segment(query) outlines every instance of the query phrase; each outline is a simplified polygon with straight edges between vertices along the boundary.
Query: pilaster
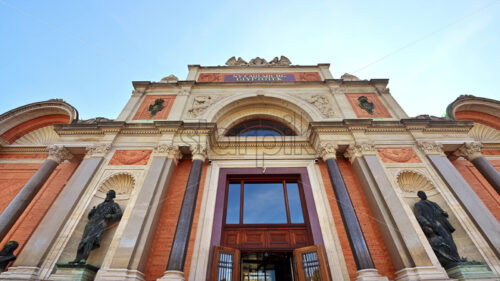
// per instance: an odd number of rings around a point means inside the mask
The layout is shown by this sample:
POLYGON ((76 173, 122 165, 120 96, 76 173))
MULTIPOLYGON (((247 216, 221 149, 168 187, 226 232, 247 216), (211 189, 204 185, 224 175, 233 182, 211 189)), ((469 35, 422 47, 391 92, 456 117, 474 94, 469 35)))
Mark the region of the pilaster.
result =
POLYGON ((37 171, 23 187, 0 215, 0 240, 2 240, 35 196, 58 165, 64 160, 72 158, 74 156, 66 150, 62 145, 52 145, 47 148, 49 155, 37 171))
POLYGON ((168 144, 159 144, 154 149, 152 162, 141 189, 137 197, 137 202, 141 203, 135 205, 128 220, 120 240, 109 267, 100 269, 95 280, 144 280, 144 276, 143 272, 145 267, 163 205, 177 162, 182 156, 178 147, 168 144))
POLYGON ((464 157, 468 160, 473 163, 473 164, 483 176, 492 186, 500 195, 500 172, 482 155, 481 150, 482 145, 478 142, 468 142, 461 146, 454 154, 456 156, 460 156, 464 157))
MULTIPOLYGON (((441 177, 471 216, 485 236, 491 245, 497 256, 500 256, 500 224, 478 196, 461 175, 445 155, 440 144, 433 142, 418 141, 417 144, 420 150, 425 153, 427 157, 441 177)), ((476 154, 477 145, 469 145, 469 151, 471 155, 476 154)), ((461 150, 467 152, 467 148, 465 147, 461 150)))
POLYGON ((345 154, 346 157, 349 157, 358 176, 385 242, 392 260, 397 270, 398 270, 396 280, 421 280, 425 279, 444 280, 448 279, 446 273, 439 263, 425 237, 421 237, 414 225, 418 225, 415 218, 407 215, 404 203, 399 198, 385 172, 384 168, 377 157, 377 151, 372 143, 367 142, 350 145, 345 154), (419 272, 421 268, 425 268, 428 275, 422 276, 416 274, 410 275, 406 272, 419 272))
POLYGON ((0 274, 0 280, 40 280, 41 266, 47 254, 71 213, 75 205, 79 200, 102 162, 104 158, 93 154, 95 145, 87 149, 88 153, 75 171, 66 185, 60 193, 30 238, 12 266, 7 271, 0 274))
POLYGON ((319 154, 326 163, 330 179, 339 209, 341 213, 342 220, 348 236, 350 237, 349 241, 358 272, 357 281, 380 280, 388 280, 386 276, 381 276, 376 269, 360 224, 345 183, 339 169, 336 159, 336 149, 337 145, 333 143, 321 143, 318 150, 319 154))

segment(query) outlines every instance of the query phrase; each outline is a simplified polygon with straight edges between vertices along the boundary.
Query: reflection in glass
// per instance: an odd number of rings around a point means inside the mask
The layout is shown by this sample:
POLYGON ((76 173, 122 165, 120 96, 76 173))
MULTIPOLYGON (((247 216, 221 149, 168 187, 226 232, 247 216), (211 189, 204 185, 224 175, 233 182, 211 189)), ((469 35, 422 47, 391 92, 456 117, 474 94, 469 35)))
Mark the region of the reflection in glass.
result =
POLYGON ((304 220, 302 210, 301 202, 298 185, 297 183, 291 183, 287 182, 286 184, 287 188, 287 191, 289 207, 291 223, 304 223, 304 220))
POLYGON ((249 183, 244 183, 243 224, 271 223, 287 223, 287 218, 286 211, 283 188, 283 184, 281 182, 269 183, 271 182, 249 183))
POLYGON ((239 135, 241 136, 280 136, 283 135, 279 132, 275 130, 266 128, 255 128, 244 131, 239 135))
POLYGON ((241 184, 238 182, 233 182, 229 184, 228 197, 227 205, 226 222, 228 224, 237 224, 239 223, 240 211, 240 192, 241 184))

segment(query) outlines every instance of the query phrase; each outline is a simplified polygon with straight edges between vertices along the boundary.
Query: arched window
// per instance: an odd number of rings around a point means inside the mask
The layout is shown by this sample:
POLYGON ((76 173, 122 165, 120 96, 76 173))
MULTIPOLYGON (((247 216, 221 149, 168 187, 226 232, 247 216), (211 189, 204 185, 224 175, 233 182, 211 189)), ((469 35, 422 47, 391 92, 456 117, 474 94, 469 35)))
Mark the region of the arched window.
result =
POLYGON ((226 134, 226 136, 296 136, 296 133, 292 129, 285 125, 279 122, 267 119, 252 119, 238 124, 231 128, 226 134))

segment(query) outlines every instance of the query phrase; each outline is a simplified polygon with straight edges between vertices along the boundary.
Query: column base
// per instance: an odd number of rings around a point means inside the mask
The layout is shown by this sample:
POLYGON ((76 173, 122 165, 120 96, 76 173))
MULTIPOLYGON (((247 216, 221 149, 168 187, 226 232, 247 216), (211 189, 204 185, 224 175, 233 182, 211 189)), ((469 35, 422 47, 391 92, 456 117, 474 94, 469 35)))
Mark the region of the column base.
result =
POLYGON ((96 281, 112 280, 115 281, 145 281, 144 274, 138 270, 122 269, 110 268, 106 268, 108 269, 100 269, 97 274, 95 280, 96 281))
POLYGON ((17 266, 15 267, 9 267, 7 271, 1 273, 0 276, 0 280, 39 280, 39 273, 40 269, 39 267, 27 266, 17 266))
POLYGON ((450 280, 444 269, 433 266, 420 266, 416 267, 410 268, 405 268, 400 270, 396 272, 396 276, 395 281, 403 281, 432 280, 450 280))
POLYGON ((452 278, 458 279, 459 281, 472 280, 499 280, 499 276, 495 275, 486 264, 482 265, 460 265, 447 269, 448 275, 452 278))
POLYGON ((378 269, 363 269, 358 271, 357 270, 358 277, 357 275, 356 281, 388 281, 388 278, 385 276, 380 275, 377 270, 378 269))
POLYGON ((168 271, 166 271, 162 277, 156 280, 159 281, 185 281, 184 274, 182 271, 170 270, 168 271))
POLYGON ((55 265, 57 266, 56 272, 49 276, 48 280, 52 280, 69 281, 69 280, 76 281, 94 281, 96 274, 99 269, 97 267, 87 264, 75 264, 59 263, 55 265))

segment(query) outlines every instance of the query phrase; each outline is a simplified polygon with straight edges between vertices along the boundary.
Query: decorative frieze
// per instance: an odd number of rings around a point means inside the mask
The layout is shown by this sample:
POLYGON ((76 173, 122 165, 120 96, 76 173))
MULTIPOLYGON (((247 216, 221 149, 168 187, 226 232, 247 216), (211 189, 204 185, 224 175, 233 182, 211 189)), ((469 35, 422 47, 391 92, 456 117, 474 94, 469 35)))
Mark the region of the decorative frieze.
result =
POLYGON ((387 163, 421 163, 421 161, 412 148, 378 148, 377 150, 382 161, 382 162, 387 163))
POLYGON ((110 160, 109 165, 146 165, 148 162, 152 151, 150 150, 117 150, 113 155, 112 159, 110 160))
POLYGON ((90 146, 86 147, 87 154, 86 152, 85 159, 87 159, 93 157, 105 157, 105 155, 109 152, 111 148, 111 144, 107 143, 100 143, 90 146))
POLYGON ((437 143, 432 141, 418 141, 417 144, 417 146, 420 150, 426 154, 431 155, 438 155, 445 156, 445 155, 442 149, 442 144, 437 143))
POLYGON ((333 143, 321 143, 319 146, 318 151, 318 155, 325 161, 329 159, 336 159, 336 153, 337 145, 333 143))
POLYGON ((62 161, 71 159, 73 156, 68 150, 61 145, 51 145, 47 147, 48 154, 48 159, 56 161, 57 163, 61 163, 62 161))
POLYGON ((481 152, 481 148, 482 146, 480 142, 468 142, 463 145, 456 151, 454 153, 455 156, 464 157, 470 161, 483 156, 481 152))

